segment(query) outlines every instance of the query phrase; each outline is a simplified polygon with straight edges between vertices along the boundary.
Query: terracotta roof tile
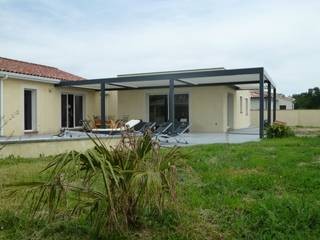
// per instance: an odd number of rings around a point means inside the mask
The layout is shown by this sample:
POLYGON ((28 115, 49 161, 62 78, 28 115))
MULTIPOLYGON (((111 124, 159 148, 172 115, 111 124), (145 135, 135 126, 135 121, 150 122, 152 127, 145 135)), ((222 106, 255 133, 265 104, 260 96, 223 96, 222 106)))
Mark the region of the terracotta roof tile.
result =
POLYGON ((0 57, 0 71, 10 72, 14 73, 30 75, 34 76, 43 77, 62 80, 83 80, 84 78, 75 75, 61 70, 57 68, 44 65, 37 64, 11 59, 0 57))

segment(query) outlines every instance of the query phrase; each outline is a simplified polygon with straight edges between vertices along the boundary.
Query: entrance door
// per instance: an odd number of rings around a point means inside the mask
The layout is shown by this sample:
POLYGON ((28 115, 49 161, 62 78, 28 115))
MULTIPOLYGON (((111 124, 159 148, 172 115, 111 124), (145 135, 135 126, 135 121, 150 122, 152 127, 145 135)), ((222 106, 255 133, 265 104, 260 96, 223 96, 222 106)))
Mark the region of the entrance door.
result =
POLYGON ((227 101, 227 128, 229 129, 233 129, 234 123, 233 124, 234 118, 234 95, 229 93, 228 92, 227 101))

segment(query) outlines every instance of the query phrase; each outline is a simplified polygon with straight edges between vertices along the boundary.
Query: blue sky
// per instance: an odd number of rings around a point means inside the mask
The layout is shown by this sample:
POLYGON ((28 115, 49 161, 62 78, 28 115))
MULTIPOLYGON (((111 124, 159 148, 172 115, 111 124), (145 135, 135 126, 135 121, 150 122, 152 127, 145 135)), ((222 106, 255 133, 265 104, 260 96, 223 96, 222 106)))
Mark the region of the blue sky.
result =
POLYGON ((99 0, 78 1, 48 0, 0 0, 0 56, 18 59, 54 66, 87 78, 108 77, 124 73, 216 67, 236 68, 264 66, 278 86, 279 91, 288 94, 304 91, 311 87, 320 86, 320 69, 319 65, 320 47, 320 0, 295 1, 273 0, 266 1, 234 0, 225 1, 205 0, 99 0))

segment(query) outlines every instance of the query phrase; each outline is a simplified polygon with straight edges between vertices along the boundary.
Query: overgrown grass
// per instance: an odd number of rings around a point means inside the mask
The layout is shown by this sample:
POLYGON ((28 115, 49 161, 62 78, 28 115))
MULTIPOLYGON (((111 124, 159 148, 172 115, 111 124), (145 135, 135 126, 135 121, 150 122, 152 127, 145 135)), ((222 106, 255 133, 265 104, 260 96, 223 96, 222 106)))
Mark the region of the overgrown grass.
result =
MULTIPOLYGON (((189 147, 182 150, 186 157, 186 170, 180 172, 179 177, 177 203, 166 209, 162 215, 148 213, 141 220, 141 225, 124 236, 117 235, 101 236, 95 236, 88 227, 86 219, 75 219, 67 222, 62 220, 48 225, 41 221, 29 220, 18 206, 23 196, 16 197, 15 201, 4 198, 5 191, 0 189, 0 239, 222 239, 320 239, 320 137, 315 138, 294 138, 265 140, 261 142, 231 145, 223 144, 189 147)), ((37 174, 51 159, 6 159, 0 161, 0 184, 5 184, 28 180, 42 180, 47 176, 37 174)))

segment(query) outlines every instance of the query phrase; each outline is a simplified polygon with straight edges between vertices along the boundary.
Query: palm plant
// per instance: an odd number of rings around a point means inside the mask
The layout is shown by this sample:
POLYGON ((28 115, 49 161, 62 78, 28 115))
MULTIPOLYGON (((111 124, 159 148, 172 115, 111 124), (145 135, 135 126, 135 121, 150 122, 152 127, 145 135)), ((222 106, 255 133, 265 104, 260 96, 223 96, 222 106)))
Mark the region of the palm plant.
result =
POLYGON ((180 156, 178 148, 172 148, 165 151, 160 150, 159 144, 152 139, 148 132, 142 137, 138 137, 129 132, 124 134, 119 144, 113 148, 108 147, 98 138, 91 138, 94 143, 95 147, 82 153, 74 151, 59 155, 42 171, 49 172, 49 178, 47 182, 35 183, 30 184, 28 196, 31 200, 31 212, 34 217, 44 217, 50 221, 72 216, 80 217, 85 216, 89 220, 96 231, 110 230, 125 231, 137 223, 142 213, 148 211, 157 211, 160 215, 168 199, 175 200, 176 170, 176 163, 180 156))

